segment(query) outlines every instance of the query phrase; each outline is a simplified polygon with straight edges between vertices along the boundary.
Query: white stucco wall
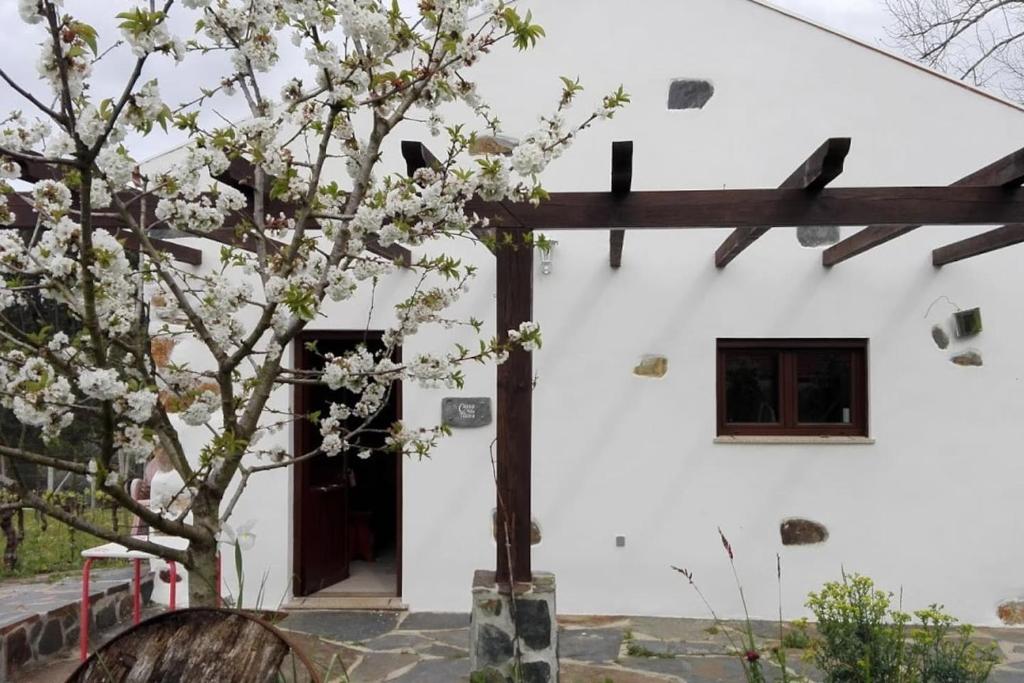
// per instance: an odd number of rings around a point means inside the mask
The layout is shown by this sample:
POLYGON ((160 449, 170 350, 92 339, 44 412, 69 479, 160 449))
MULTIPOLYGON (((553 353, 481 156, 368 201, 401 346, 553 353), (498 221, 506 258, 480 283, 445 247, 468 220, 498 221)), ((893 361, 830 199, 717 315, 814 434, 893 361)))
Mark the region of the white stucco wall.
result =
MULTIPOLYGON (((939 601, 966 621, 991 625, 999 600, 1024 595, 1024 523, 1018 509, 1024 461, 1020 458, 1024 319, 1018 300, 1020 251, 1006 250, 935 271, 930 264, 930 250, 981 228, 924 228, 827 271, 820 266, 820 252, 799 247, 792 229, 774 229, 722 271, 714 269, 711 256, 728 231, 710 230, 628 232, 621 271, 608 268, 607 232, 556 233, 552 275, 536 274, 535 313, 544 330, 545 348, 535 354, 534 511, 545 537, 534 553, 534 567, 557 574, 560 612, 703 616, 702 606, 669 564, 689 567, 720 614, 736 616, 740 608, 715 527, 729 534, 754 616, 776 615, 775 554, 782 554, 785 614, 801 615, 806 593, 846 571, 860 571, 902 595, 908 610, 939 601), (869 337, 871 435, 877 442, 869 446, 715 445, 715 339, 721 337, 869 337), (939 303, 928 320, 924 311, 939 296, 982 309, 986 331, 972 343, 984 355, 984 368, 958 368, 930 340, 929 329, 951 309, 939 303), (782 548, 778 523, 792 515, 824 522, 832 536, 820 547, 782 548), (647 352, 669 357, 669 373, 661 380, 637 379, 631 369, 647 352)), ((580 75, 593 98, 623 82, 634 100, 624 113, 596 128, 551 168, 545 183, 550 190, 602 190, 609 185, 610 141, 635 141, 633 190, 775 186, 829 135, 854 138, 846 172, 834 185, 945 184, 1022 146, 1024 112, 746 0, 659 0, 629 5, 562 0, 532 5, 549 38, 526 54, 496 53, 475 71, 511 136, 529 129, 558 97, 558 75, 580 75), (710 79, 717 93, 702 111, 667 111, 668 81, 682 77, 710 79)), ((415 610, 468 610, 471 572, 494 565, 489 516, 495 500, 488 452, 494 429, 455 432, 428 460, 404 465, 403 600, 415 610)), ((245 556, 251 586, 265 570, 267 603, 288 597, 291 568, 291 474, 283 470, 254 480, 234 519, 259 519, 256 547, 245 556)), ((481 275, 458 310, 493 321, 494 259, 483 248, 463 252, 481 265, 481 275)), ((411 424, 434 424, 445 392, 405 387, 403 411, 411 424)), ((325 328, 363 327, 366 299, 330 311, 325 328)), ((470 369, 462 396, 494 396, 494 369, 470 369)), ((378 290, 374 327, 385 326, 389 298, 409 291, 400 275, 378 290)), ((385 162, 400 170, 399 138, 430 139, 411 123, 386 151, 385 162)), ((446 347, 448 332, 423 332, 405 351, 446 347)))

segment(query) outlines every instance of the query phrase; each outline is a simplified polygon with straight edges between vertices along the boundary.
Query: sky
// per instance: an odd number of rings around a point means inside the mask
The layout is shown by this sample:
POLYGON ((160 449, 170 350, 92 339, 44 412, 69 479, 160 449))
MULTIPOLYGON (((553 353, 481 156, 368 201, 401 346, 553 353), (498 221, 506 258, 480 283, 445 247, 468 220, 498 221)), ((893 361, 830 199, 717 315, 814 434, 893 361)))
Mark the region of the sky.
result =
MULTIPOLYGON (((873 44, 884 44, 886 26, 889 20, 884 7, 884 0, 773 0, 774 4, 873 44)), ((4 26, 4 48, 0 53, 0 67, 16 81, 48 102, 53 97, 37 80, 35 68, 39 47, 41 26, 28 26, 19 19, 16 0, 0 0, 0 26, 4 26)), ((161 67, 148 69, 143 80, 158 78, 163 99, 173 106, 195 96, 197 86, 216 86, 215 74, 225 74, 228 68, 211 69, 207 59, 218 60, 218 55, 198 60, 202 64, 198 67, 194 57, 172 71, 166 65, 169 60, 157 60, 161 67)), ((118 32, 113 16, 117 10, 137 6, 134 0, 65 0, 65 9, 94 22, 101 36, 116 36, 118 32), (97 13, 97 5, 105 10, 97 13)), ((94 70, 93 90, 114 97, 123 85, 130 64, 128 52, 119 50, 100 62, 94 70)), ((167 149, 180 142, 174 135, 166 137, 161 134, 146 139, 129 141, 135 158, 142 161, 167 149)), ((286 53, 270 79, 275 93, 283 82, 295 74, 297 62, 305 66, 300 55, 282 40, 282 48, 286 53)), ((247 113, 239 97, 225 103, 223 99, 206 109, 206 116, 232 120, 244 118, 247 113)), ((0 80, 0 119, 14 109, 28 109, 24 101, 5 83, 0 80)), ((187 21, 181 16, 170 24, 175 35, 187 36, 191 34, 194 15, 190 13, 187 21)), ((414 5, 414 0, 399 0, 406 5, 414 5)))
POLYGON ((885 39, 885 28, 890 21, 883 0, 772 0, 774 4, 874 44, 883 44, 885 39))

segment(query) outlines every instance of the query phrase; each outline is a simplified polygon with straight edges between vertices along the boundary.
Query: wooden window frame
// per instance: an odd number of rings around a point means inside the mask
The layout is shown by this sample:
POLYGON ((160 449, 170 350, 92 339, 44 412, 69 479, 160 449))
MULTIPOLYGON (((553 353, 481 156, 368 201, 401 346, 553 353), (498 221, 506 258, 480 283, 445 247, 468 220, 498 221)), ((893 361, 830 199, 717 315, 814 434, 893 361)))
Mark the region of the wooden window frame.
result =
POLYGON ((785 436, 804 437, 809 436, 868 437, 868 340, 851 338, 791 339, 751 339, 726 338, 717 340, 717 436, 785 436), (796 356, 802 351, 831 351, 848 349, 851 353, 851 422, 846 424, 822 423, 797 423, 796 356), (727 423, 726 418, 726 384, 725 380, 726 358, 730 351, 762 352, 775 354, 778 359, 779 421, 775 423, 727 423))

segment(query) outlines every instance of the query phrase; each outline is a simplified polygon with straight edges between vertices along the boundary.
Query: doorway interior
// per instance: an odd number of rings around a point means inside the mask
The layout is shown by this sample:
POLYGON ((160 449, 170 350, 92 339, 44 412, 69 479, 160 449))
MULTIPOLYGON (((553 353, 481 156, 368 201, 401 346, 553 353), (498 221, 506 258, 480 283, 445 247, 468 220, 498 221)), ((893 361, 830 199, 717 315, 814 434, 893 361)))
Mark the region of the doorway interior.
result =
MULTIPOLYGON (((378 451, 364 459, 357 455, 365 449, 383 446, 386 430, 401 417, 401 386, 397 381, 391 388, 385 405, 368 426, 370 430, 356 438, 353 448, 332 457, 321 454, 295 465, 293 522, 294 554, 293 594, 297 596, 338 597, 401 597, 401 530, 402 456, 378 451)), ((378 354, 384 347, 380 332, 317 331, 304 333, 295 342, 294 363, 298 369, 322 368, 324 353, 340 355, 361 345, 378 354)), ((313 415, 327 415, 331 401, 351 403, 353 394, 344 389, 333 391, 325 386, 295 385, 295 411, 304 417, 295 424, 294 453, 307 453, 321 444, 320 432, 313 415)))

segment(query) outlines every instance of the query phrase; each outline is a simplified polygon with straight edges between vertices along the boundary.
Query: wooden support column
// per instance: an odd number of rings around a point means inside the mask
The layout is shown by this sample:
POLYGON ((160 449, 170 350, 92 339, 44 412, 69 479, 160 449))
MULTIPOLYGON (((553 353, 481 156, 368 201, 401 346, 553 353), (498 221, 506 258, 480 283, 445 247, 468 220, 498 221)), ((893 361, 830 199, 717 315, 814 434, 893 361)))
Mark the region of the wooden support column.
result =
MULTIPOLYGON (((617 141, 612 143, 612 157, 611 190, 614 197, 623 197, 631 192, 633 163, 633 141, 617 141)), ((609 244, 609 263, 611 268, 617 269, 621 267, 622 255, 625 231, 621 229, 614 229, 610 231, 609 244)))
MULTIPOLYGON (((497 583, 527 583, 532 581, 531 555, 531 487, 533 370, 531 353, 520 349, 512 350, 508 359, 497 367, 497 572, 497 583)), ((507 342, 507 331, 518 329, 521 323, 532 320, 533 296, 533 247, 524 241, 526 233, 521 230, 498 229, 496 257, 497 279, 497 334, 500 341, 507 342)))
MULTIPOLYGON (((851 142, 850 138, 830 138, 823 144, 780 185, 780 189, 800 189, 812 193, 820 191, 843 172, 845 159, 850 149, 851 142)), ((715 266, 722 269, 744 250, 769 230, 769 227, 736 228, 715 252, 715 266)))

